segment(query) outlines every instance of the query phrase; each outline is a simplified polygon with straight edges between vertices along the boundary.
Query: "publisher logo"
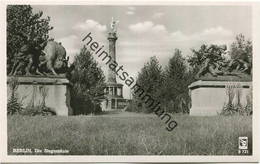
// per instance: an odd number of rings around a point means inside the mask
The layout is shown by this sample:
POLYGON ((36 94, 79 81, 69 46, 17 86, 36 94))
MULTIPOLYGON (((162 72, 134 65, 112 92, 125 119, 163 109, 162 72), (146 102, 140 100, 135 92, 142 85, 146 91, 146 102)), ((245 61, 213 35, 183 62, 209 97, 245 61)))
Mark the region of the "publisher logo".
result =
POLYGON ((242 150, 247 149, 248 149, 248 137, 239 137, 239 149, 244 149, 242 150))
POLYGON ((239 137, 239 144, 238 142, 239 146, 239 152, 238 150, 239 154, 248 154, 248 137, 239 137))

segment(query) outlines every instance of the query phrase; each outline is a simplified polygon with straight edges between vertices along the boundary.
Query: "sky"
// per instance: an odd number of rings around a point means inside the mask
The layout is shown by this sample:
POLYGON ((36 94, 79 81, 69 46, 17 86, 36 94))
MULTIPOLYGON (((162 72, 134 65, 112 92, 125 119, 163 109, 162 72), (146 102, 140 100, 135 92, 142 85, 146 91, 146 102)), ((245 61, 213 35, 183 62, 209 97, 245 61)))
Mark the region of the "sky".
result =
MULTIPOLYGON (((197 48, 204 43, 209 44, 223 44, 230 45, 234 40, 236 35, 241 33, 251 40, 252 36, 252 12, 250 6, 127 6, 79 5, 56 5, 51 6, 42 5, 32 6, 35 12, 40 10, 44 12, 44 17, 49 16, 51 17, 50 25, 55 28, 50 32, 50 37, 61 43, 65 48, 72 63, 75 55, 79 52, 81 47, 86 43, 81 40, 90 32, 93 40, 106 47, 104 48, 108 53, 108 45, 107 34, 112 17, 119 21, 117 33, 118 37, 116 44, 116 56, 118 64, 123 66, 124 70, 128 72, 130 76, 137 77, 138 73, 143 66, 152 56, 156 56, 162 66, 166 66, 169 60, 173 55, 174 49, 177 48, 181 50, 184 57, 191 55, 191 48, 197 48)), ((124 97, 129 99, 130 93, 128 86, 124 86, 124 97)), ((101 60, 94 56, 106 74, 107 68, 101 60)), ((123 83, 120 79, 116 79, 119 83, 123 83)))

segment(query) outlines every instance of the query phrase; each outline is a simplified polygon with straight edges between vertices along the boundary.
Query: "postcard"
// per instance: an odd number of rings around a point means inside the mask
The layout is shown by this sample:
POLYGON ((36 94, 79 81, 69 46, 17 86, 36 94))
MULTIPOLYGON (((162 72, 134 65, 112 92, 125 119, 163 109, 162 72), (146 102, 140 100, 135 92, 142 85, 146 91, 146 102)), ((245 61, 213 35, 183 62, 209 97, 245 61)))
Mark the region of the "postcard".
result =
POLYGON ((259 161, 259 91, 258 63, 259 59, 259 26, 260 2, 208 2, 148 1, 119 2, 89 1, 74 2, 70 1, 40 1, 1 1, 1 76, 1 139, 1 162, 255 162, 259 161))

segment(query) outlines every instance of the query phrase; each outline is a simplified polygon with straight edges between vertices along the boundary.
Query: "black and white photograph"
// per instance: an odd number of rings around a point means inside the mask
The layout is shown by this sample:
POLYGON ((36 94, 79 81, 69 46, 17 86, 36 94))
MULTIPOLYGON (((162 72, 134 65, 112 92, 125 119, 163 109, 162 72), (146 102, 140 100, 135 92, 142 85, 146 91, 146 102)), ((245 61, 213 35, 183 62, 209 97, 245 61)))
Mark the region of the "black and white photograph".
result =
POLYGON ((252 162, 256 162, 255 156, 258 150, 254 142, 260 138, 254 138, 253 121, 260 118, 255 116, 255 105, 253 77, 253 61, 256 55, 254 51, 253 5, 249 3, 188 5, 160 4, 151 5, 147 2, 142 4, 120 4, 106 2, 102 4, 62 4, 12 3, 4 5, 5 13, 5 37, 1 38, 5 44, 5 53, 1 53, 2 63, 6 63, 4 69, 6 100, 1 115, 5 115, 6 135, 6 147, 1 147, 10 157, 43 157, 92 156, 109 156, 125 158, 123 156, 165 157, 183 156, 196 157, 204 156, 208 159, 213 156, 237 157, 247 159, 252 162))

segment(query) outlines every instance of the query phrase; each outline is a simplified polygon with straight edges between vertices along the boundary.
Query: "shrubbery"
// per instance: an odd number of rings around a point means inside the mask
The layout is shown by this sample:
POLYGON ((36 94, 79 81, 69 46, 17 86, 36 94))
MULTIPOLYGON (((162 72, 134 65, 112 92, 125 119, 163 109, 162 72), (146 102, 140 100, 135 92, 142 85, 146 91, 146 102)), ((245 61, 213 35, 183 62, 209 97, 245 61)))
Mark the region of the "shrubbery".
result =
POLYGON ((56 115, 56 113, 50 108, 42 105, 36 106, 28 106, 24 108, 22 107, 22 103, 18 102, 18 98, 13 94, 11 94, 11 96, 8 101, 7 106, 7 111, 8 115, 12 115, 16 114, 27 115, 33 116, 38 115, 46 116, 47 115, 56 115))
POLYGON ((222 111, 218 114, 226 116, 235 115, 247 115, 247 116, 252 114, 252 89, 250 93, 250 94, 246 96, 247 102, 246 100, 246 104, 242 105, 241 102, 241 97, 242 91, 241 93, 242 87, 239 85, 234 83, 230 83, 232 84, 226 85, 226 93, 228 97, 228 101, 224 106, 222 110, 222 111))
POLYGON ((32 107, 28 107, 24 108, 24 110, 20 113, 23 115, 35 116, 38 115, 45 116, 56 115, 56 112, 52 109, 48 107, 44 106, 36 106, 32 107))
POLYGON ((11 94, 10 98, 8 99, 7 108, 7 114, 10 115, 22 113, 20 112, 23 110, 22 105, 19 101, 18 103, 18 98, 17 98, 15 93, 18 87, 18 80, 15 78, 11 78, 9 82, 9 86, 11 94))
POLYGON ((8 101, 7 106, 7 114, 10 115, 22 113, 20 112, 23 110, 22 105, 23 104, 19 103, 17 98, 12 94, 8 101))

